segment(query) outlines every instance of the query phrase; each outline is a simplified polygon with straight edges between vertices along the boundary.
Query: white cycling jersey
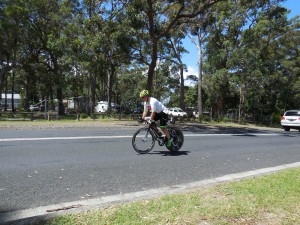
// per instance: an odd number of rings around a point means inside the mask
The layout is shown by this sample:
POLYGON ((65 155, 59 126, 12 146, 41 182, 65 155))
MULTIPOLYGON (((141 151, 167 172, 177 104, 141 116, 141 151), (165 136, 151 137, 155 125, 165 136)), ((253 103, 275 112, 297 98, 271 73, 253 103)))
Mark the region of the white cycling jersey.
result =
POLYGON ((152 97, 148 97, 148 101, 145 101, 144 104, 144 111, 147 112, 153 112, 160 113, 165 110, 165 106, 159 101, 155 98, 152 97))

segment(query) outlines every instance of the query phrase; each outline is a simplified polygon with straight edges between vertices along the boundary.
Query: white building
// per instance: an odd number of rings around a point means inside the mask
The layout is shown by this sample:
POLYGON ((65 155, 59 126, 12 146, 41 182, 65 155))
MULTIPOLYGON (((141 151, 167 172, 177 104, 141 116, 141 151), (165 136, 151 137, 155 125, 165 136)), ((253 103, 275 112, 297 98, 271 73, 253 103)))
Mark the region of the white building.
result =
MULTIPOLYGON (((12 94, 1 94, 2 98, 1 101, 2 109, 5 108, 5 102, 7 105, 7 109, 12 109, 12 94)), ((14 107, 15 109, 19 107, 20 103, 20 101, 21 99, 19 94, 13 94, 14 102, 14 107)))

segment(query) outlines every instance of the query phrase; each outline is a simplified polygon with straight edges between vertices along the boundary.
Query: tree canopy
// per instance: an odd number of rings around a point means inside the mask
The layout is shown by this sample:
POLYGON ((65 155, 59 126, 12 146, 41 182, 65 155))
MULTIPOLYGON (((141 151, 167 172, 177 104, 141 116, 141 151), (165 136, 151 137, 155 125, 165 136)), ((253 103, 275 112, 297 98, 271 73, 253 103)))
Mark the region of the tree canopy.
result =
POLYGON ((20 93, 22 97, 22 107, 17 110, 27 109, 29 105, 42 99, 54 100, 58 99, 61 104, 60 113, 64 113, 62 102, 66 98, 84 96, 88 99, 88 113, 92 113, 97 102, 103 100, 134 108, 138 106, 140 101, 138 94, 141 89, 148 89, 152 95, 165 102, 167 106, 192 107, 201 111, 210 111, 215 116, 220 117, 232 111, 240 115, 259 114, 263 115, 280 114, 285 109, 300 108, 300 60, 299 55, 300 33, 300 22, 299 17, 288 19, 288 10, 281 5, 283 0, 246 1, 208 0, 174 1, 158 0, 93 0, 89 1, 83 0, 3 0, 0 5, 0 93, 20 93), (188 54, 181 41, 189 36, 198 39, 195 43, 199 53, 199 74, 191 74, 187 77, 183 76, 186 66, 182 61, 182 54, 188 54), (185 86, 184 82, 191 78, 197 85, 185 86))

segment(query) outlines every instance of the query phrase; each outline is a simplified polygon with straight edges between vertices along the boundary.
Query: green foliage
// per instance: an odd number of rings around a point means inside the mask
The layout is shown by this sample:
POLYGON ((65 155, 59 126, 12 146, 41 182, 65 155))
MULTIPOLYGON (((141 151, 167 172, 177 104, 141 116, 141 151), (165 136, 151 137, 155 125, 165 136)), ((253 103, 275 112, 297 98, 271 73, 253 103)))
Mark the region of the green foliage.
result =
POLYGON ((80 116, 81 119, 87 119, 88 117, 89 116, 85 113, 81 113, 80 116))
POLYGON ((197 106, 198 94, 198 85, 197 85, 190 87, 186 87, 186 89, 187 89, 185 93, 186 93, 186 95, 185 102, 187 107, 195 107, 197 106))
POLYGON ((297 107, 293 102, 298 102, 295 98, 298 92, 294 92, 295 88, 290 84, 296 84, 295 77, 299 76, 299 70, 292 73, 288 72, 298 67, 290 64, 297 63, 297 61, 293 59, 294 53, 299 52, 299 47, 294 46, 292 43, 299 42, 299 37, 292 34, 295 30, 300 20, 288 21, 287 17, 286 10, 279 5, 267 1, 257 5, 255 1, 241 3, 239 1, 234 5, 223 2, 215 6, 215 22, 210 25, 215 28, 209 33, 208 42, 206 49, 207 60, 205 67, 208 75, 204 80, 206 93, 215 114, 226 110, 226 106, 231 105, 229 108, 239 108, 242 113, 259 113, 265 115, 269 115, 275 112, 281 112, 286 109, 297 107), (239 101, 235 96, 239 96, 239 101))
POLYGON ((199 101, 196 87, 183 87, 180 71, 186 69, 180 60, 185 51, 182 41, 189 29, 193 34, 201 31, 203 35, 203 78, 202 97, 204 109, 212 109, 214 116, 221 118, 230 109, 236 111, 240 110, 241 114, 256 114, 269 115, 300 106, 300 66, 299 49, 300 39, 299 30, 300 24, 299 17, 288 20, 286 9, 279 4, 283 1, 218 1, 208 7, 207 1, 183 1, 146 1, 142 0, 126 1, 75 1, 5 0, 0 3, 0 92, 19 92, 22 96, 22 108, 26 109, 31 102, 37 102, 41 99, 59 99, 82 96, 87 96, 92 110, 98 101, 109 99, 125 107, 133 108, 140 104, 138 94, 141 89, 150 88, 154 96, 164 101, 169 106, 177 106, 196 107, 199 101), (194 16, 201 13, 201 17, 194 16))

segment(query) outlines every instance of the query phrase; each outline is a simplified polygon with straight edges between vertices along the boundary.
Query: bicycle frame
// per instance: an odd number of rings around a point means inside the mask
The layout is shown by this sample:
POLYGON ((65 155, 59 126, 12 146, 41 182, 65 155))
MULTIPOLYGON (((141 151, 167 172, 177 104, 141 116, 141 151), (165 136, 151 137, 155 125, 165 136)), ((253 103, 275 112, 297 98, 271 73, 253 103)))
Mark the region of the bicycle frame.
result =
POLYGON ((152 133, 153 132, 155 139, 158 143, 161 147, 162 146, 165 144, 165 136, 164 132, 159 128, 158 127, 156 123, 152 123, 149 116, 149 118, 146 117, 145 120, 146 124, 148 124, 148 131, 145 135, 145 137, 146 139, 151 129, 152 133), (159 134, 158 131, 161 132, 162 132, 162 135, 159 134), (160 129, 160 131, 158 130, 160 129))

